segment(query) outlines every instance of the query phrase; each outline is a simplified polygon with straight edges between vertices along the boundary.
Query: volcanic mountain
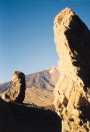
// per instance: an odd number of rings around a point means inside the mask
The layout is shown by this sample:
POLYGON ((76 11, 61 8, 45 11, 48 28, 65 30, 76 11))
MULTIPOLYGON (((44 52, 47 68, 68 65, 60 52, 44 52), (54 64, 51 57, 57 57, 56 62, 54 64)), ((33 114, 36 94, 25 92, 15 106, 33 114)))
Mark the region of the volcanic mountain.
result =
MULTIPOLYGON (((25 94, 24 103, 28 103, 30 104, 32 103, 39 106, 47 106, 52 104, 54 99, 53 91, 55 87, 55 85, 58 79, 59 75, 59 73, 58 68, 54 67, 52 68, 50 68, 46 70, 35 73, 30 74, 26 75, 25 74, 26 84, 26 89, 25 94)), ((11 81, 0 85, 0 92, 3 93, 9 89, 11 84, 11 81)))

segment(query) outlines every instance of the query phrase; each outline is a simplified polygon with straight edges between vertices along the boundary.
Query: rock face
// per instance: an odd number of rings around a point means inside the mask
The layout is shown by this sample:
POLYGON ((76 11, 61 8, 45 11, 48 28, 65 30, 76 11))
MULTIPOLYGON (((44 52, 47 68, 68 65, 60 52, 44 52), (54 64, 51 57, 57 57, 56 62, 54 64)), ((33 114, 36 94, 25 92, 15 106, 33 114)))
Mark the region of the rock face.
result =
POLYGON ((55 18, 54 25, 54 32, 56 47, 59 58, 59 66, 61 75, 60 78, 57 83, 54 91, 55 99, 54 104, 57 112, 61 117, 63 121, 63 132, 86 132, 90 131, 90 112, 89 114, 90 107, 90 103, 89 99, 90 95, 89 96, 90 80, 90 58, 89 60, 90 52, 90 32, 86 26, 82 21, 77 15, 75 12, 68 8, 66 8, 60 12, 55 18))
POLYGON ((25 97, 25 92, 26 86, 25 81, 25 77, 24 73, 17 71, 15 71, 12 78, 11 83, 10 81, 9 89, 8 89, 3 93, 2 94, 2 98, 7 101, 12 101, 20 103, 22 103, 25 97))

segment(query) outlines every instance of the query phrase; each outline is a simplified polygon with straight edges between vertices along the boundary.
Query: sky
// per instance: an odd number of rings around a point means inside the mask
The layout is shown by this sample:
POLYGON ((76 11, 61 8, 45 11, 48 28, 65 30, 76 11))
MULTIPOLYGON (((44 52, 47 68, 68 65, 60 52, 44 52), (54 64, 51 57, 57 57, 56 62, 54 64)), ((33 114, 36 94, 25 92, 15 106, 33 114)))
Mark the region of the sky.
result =
POLYGON ((25 73, 25 74, 29 74, 35 72, 41 71, 57 65, 57 62, 58 58, 56 53, 54 40, 53 29, 53 23, 55 15, 60 11, 66 7, 69 7, 73 9, 90 28, 90 0, 0 0, 0 82, 3 82, 8 81, 11 79, 12 75, 15 70, 19 70, 25 73))

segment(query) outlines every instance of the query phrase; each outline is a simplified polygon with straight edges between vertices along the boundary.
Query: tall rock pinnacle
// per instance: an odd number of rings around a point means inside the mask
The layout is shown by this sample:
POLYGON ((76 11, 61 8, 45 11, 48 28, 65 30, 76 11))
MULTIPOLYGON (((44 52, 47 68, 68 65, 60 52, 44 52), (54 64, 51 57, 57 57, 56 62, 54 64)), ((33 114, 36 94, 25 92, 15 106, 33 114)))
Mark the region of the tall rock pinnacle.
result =
POLYGON ((75 12, 68 8, 66 8, 60 12, 55 18, 54 25, 54 32, 56 47, 59 58, 59 66, 61 74, 61 75, 60 79, 59 79, 54 92, 55 96, 55 100, 54 105, 55 103, 56 110, 61 117, 62 117, 63 123, 63 131, 74 132, 78 131, 79 132, 85 132, 90 131, 90 115, 88 110, 90 109, 89 96, 90 98, 88 91, 89 91, 90 83, 90 58, 89 60, 90 54, 90 31, 82 21, 77 15, 75 12))

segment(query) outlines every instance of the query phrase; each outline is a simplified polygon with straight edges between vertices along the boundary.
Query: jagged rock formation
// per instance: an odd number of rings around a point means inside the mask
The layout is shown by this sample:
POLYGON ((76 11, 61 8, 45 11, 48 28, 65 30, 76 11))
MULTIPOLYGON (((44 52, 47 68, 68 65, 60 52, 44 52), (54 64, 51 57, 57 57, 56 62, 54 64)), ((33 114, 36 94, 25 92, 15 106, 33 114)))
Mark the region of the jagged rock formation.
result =
POLYGON ((55 89, 54 93, 55 95, 55 100, 54 102, 57 113, 60 115, 63 121, 63 132, 89 132, 90 130, 90 112, 89 114, 90 107, 89 96, 90 98, 89 91, 88 93, 90 86, 90 58, 89 60, 90 54, 90 32, 86 26, 82 21, 76 14, 75 12, 68 8, 67 8, 62 11, 55 17, 54 26, 54 31, 56 47, 58 54, 59 58, 60 78, 57 83, 55 89))
MULTIPOLYGON (((29 74, 30 75, 25 75, 26 86, 25 97, 23 101, 23 103, 27 103, 30 104, 32 103, 39 106, 45 106, 45 107, 53 104, 54 96, 53 91, 55 87, 55 85, 57 81, 59 76, 60 76, 59 73, 58 67, 53 67, 51 68, 50 68, 46 70, 35 73, 29 74)), ((6 98, 3 93, 6 93, 7 89, 10 89, 11 91, 12 84, 11 82, 3 83, 5 84, 0 85, 0 93, 3 98, 6 98)), ((17 83, 19 83, 18 80, 17 83)))
POLYGON ((19 71, 15 71, 14 73, 11 81, 8 89, 3 93, 1 95, 2 98, 7 101, 11 101, 12 103, 12 101, 20 103, 22 103, 25 97, 26 84, 25 83, 25 77, 24 73, 23 73, 19 71))

